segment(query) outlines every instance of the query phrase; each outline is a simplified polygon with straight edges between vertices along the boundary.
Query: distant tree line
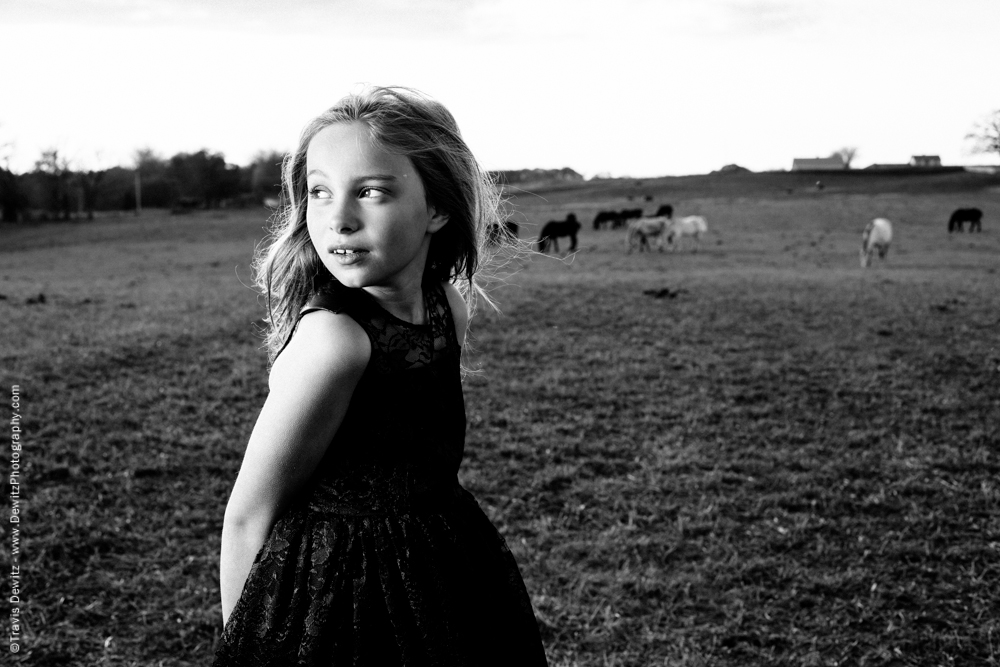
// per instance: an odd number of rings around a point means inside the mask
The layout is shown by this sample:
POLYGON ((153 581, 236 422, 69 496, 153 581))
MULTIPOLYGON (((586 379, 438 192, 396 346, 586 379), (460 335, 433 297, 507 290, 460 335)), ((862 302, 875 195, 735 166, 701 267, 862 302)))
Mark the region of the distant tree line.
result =
POLYGON ((137 150, 133 167, 114 167, 102 170, 75 170, 70 162, 56 149, 44 151, 31 171, 19 174, 0 166, 0 207, 3 221, 92 219, 96 211, 135 211, 139 202, 142 208, 167 208, 177 212, 203 208, 240 207, 262 204, 266 199, 279 197, 282 154, 275 152, 259 153, 247 167, 227 163, 223 154, 203 150, 193 153, 179 153, 169 158, 161 158, 149 149, 137 150))
POLYGON ((566 181, 570 182, 583 181, 584 177, 573 169, 567 167, 560 169, 527 169, 495 171, 491 173, 496 182, 502 185, 510 184, 533 183, 548 181, 566 181))
MULTIPOLYGON (((213 208, 255 206, 280 196, 282 154, 275 152, 260 152, 247 167, 227 163, 223 154, 203 150, 193 153, 179 153, 169 158, 162 158, 149 148, 136 151, 132 167, 118 166, 98 171, 78 169, 55 148, 43 152, 30 172, 16 173, 0 165, 0 205, 3 221, 92 219, 97 211, 136 211, 138 205, 142 208, 166 208, 176 212, 213 208)), ((582 175, 570 168, 556 169, 525 169, 490 172, 500 185, 561 181, 572 182, 585 180, 582 175)))

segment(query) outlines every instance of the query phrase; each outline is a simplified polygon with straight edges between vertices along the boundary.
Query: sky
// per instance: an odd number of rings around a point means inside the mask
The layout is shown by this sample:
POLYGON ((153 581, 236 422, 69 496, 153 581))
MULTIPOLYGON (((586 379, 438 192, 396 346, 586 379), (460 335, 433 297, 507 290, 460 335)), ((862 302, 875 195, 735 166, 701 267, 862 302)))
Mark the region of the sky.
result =
POLYGON ((790 168, 794 157, 821 157, 846 146, 857 147, 856 165, 907 162, 913 154, 933 154, 952 165, 997 164, 997 156, 972 154, 967 134, 1000 104, 997 41, 1000 30, 1000 0, 0 0, 0 59, 5 63, 0 91, 0 146, 14 171, 30 170, 42 150, 57 148, 76 170, 131 164, 136 149, 148 147, 164 157, 203 149, 223 153, 231 164, 248 164, 259 151, 291 151, 304 124, 342 97, 366 84, 411 86, 437 98, 453 112, 473 152, 487 169, 572 168, 588 177, 599 175, 644 177, 706 173, 732 163, 757 171, 790 168))

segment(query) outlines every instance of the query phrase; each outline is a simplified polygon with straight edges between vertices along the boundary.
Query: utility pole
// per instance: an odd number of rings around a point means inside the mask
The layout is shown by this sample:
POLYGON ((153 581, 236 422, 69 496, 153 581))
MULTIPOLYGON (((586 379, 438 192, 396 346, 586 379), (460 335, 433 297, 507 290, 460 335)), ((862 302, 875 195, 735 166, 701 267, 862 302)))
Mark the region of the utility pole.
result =
POLYGON ((140 169, 137 165, 135 172, 135 192, 136 204, 135 215, 140 216, 142 207, 141 200, 141 182, 140 169))

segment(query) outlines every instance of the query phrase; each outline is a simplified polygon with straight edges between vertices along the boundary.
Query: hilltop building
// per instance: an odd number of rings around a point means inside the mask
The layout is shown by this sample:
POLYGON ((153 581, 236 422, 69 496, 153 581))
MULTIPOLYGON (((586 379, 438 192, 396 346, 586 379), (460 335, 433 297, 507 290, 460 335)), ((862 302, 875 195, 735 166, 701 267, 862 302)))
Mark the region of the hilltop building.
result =
POLYGON ((964 167, 964 170, 971 173, 976 173, 996 175, 1000 174, 1000 166, 980 165, 976 165, 972 166, 968 166, 964 167))
POLYGON ((940 157, 936 155, 916 155, 911 157, 910 166, 917 167, 927 167, 940 168, 942 165, 940 157))
POLYGON ((826 171, 843 170, 847 168, 846 164, 841 156, 836 155, 825 158, 797 158, 793 159, 792 171, 826 171))
POLYGON ((900 163, 896 164, 892 163, 878 163, 870 165, 865 169, 872 170, 908 170, 918 168, 932 168, 941 169, 942 165, 940 157, 936 155, 913 155, 909 163, 900 163))

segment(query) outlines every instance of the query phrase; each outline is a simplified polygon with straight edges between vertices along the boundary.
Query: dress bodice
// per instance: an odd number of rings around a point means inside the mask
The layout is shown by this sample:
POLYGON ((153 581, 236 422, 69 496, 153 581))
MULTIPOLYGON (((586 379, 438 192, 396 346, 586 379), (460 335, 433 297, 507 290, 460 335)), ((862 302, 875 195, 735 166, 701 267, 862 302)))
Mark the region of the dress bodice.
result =
POLYGON ((457 487, 457 473, 463 454, 466 422, 460 370, 460 348, 446 294, 440 284, 423 288, 427 324, 415 325, 390 314, 363 290, 339 287, 316 294, 302 310, 302 314, 319 309, 348 314, 364 329, 371 343, 371 358, 354 392, 344 418, 314 476, 309 503, 310 509, 337 513, 360 514, 407 511, 425 505, 437 506, 447 499, 457 487))

